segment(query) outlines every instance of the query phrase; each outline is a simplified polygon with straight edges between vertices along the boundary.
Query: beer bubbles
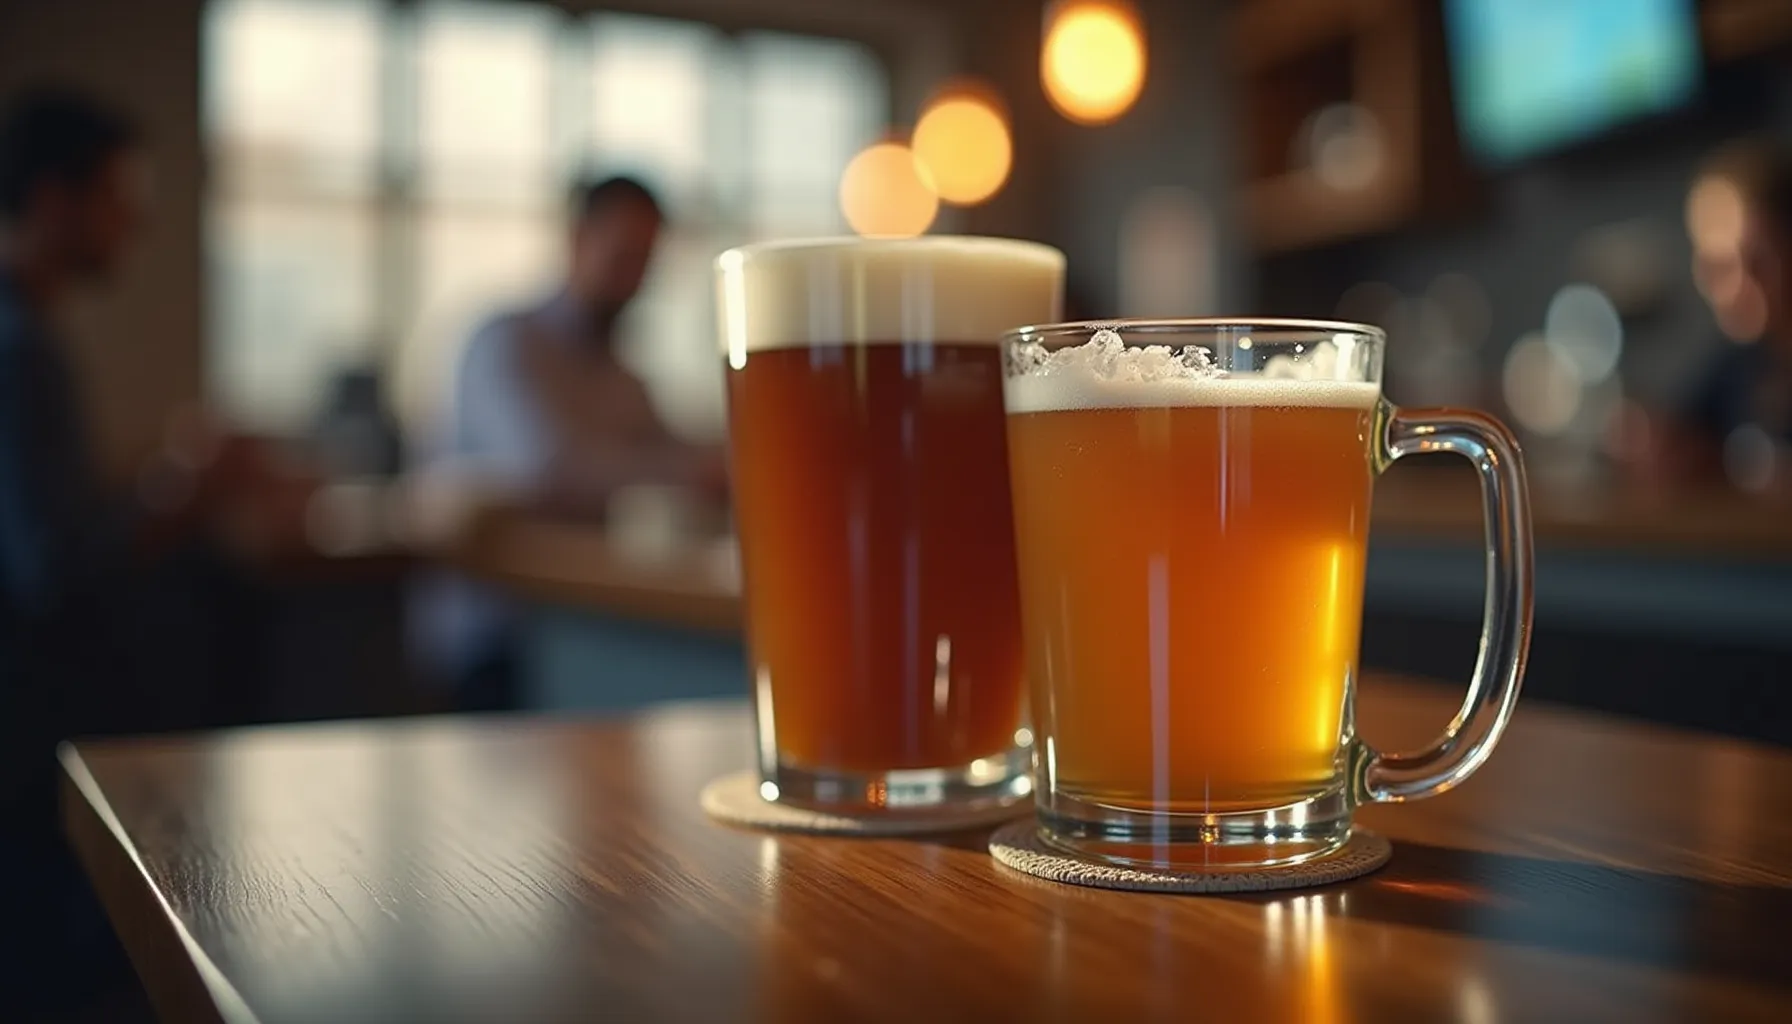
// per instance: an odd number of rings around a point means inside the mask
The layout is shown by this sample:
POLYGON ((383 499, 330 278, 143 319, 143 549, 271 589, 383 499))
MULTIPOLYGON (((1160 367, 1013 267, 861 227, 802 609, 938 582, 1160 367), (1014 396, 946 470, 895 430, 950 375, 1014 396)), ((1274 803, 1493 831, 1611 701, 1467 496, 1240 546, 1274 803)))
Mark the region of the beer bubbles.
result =
POLYGON ((941 92, 923 111, 915 127, 912 142, 915 157, 930 173, 939 198, 948 203, 964 206, 982 203, 999 191, 1009 175, 1012 159, 1012 144, 1006 116, 993 92, 960 82, 941 92))
POLYGON ((855 156, 845 169, 839 189, 841 209, 848 223, 857 234, 868 237, 901 238, 919 236, 931 226, 939 208, 939 195, 930 171, 907 145, 891 141, 873 144, 855 156))

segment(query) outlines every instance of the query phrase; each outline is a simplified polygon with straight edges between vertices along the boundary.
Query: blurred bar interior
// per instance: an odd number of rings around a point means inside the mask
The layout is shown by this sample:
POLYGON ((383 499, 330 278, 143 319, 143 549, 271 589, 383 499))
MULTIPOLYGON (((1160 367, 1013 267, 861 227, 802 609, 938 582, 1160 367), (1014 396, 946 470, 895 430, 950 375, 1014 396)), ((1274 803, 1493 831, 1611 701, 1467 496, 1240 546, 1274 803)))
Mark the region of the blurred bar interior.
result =
MULTIPOLYGON (((1764 398, 1745 409, 1700 410, 1699 390, 1742 349, 1771 348, 1786 279, 1751 276, 1745 188, 1701 167, 1731 139, 1792 132, 1787 7, 1764 0, 1510 4, 1484 0, 1249 0, 1189 3, 640 0, 616 4, 355 0, 9 4, 0 24, 0 88, 71 84, 126 112, 147 139, 155 176, 152 229, 112 286, 92 290, 70 329, 98 457, 112 480, 128 481, 185 408, 277 444, 284 461, 334 483, 309 498, 301 537, 283 538, 274 512, 238 509, 238 545, 281 548, 250 575, 266 605, 259 678, 238 680, 237 713, 265 720, 403 710, 439 697, 403 657, 407 576, 443 556, 473 562, 530 590, 518 698, 530 706, 612 708, 664 696, 738 692, 732 629, 673 635, 580 599, 582 531, 523 516, 544 574, 464 543, 420 544, 414 507, 373 484, 425 463, 462 346, 481 322, 552 295, 566 259, 565 196, 573 180, 629 173, 654 189, 667 217, 645 285, 617 329, 617 347, 672 433, 699 444, 725 440, 710 263, 720 249, 749 240, 842 233, 962 232, 1040 238, 1068 252, 1073 316, 1255 313, 1365 320, 1389 330, 1389 393, 1397 402, 1484 405, 1522 427, 1534 464, 1544 544, 1533 694, 1787 742, 1792 638, 1788 359, 1761 361, 1764 398), (607 683, 603 652, 653 635, 692 669, 675 671, 644 649, 641 678, 607 683), (1670 440, 1689 419, 1709 443, 1681 459, 1670 440)), ((1379 493, 1366 662, 1454 677, 1479 611, 1473 478, 1458 466, 1402 467, 1379 493)), ((723 519, 670 515, 667 494, 630 488, 579 513, 619 512, 606 551, 687 545, 676 535, 723 519)), ((438 514, 442 488, 409 488, 438 514)))
MULTIPOLYGON (((202 592, 189 613, 231 653, 178 664, 231 665, 177 712, 94 723, 118 731, 489 707, 612 712, 663 700, 745 693, 723 489, 693 474, 606 475, 568 500, 516 500, 512 464, 437 458, 467 341, 506 310, 551 311, 568 273, 568 186, 622 174, 648 186, 665 218, 643 286, 614 329, 615 351, 681 453, 715 452, 726 440, 711 263, 721 249, 752 240, 834 234, 976 233, 1042 239, 1069 254, 1071 316, 1268 314, 1370 321, 1387 329, 1389 397, 1402 403, 1485 406, 1521 428, 1532 464, 1540 535, 1536 640, 1526 696, 1792 744, 1792 164, 1792 5, 1776 0, 877 0, 564 0, 65 0, 0 5, 0 102, 53 82, 121 111, 141 136, 154 173, 150 229, 114 277, 79 290, 65 317, 88 432, 104 480, 154 507, 171 484, 144 465, 212 466, 225 448, 249 464, 209 522, 227 598, 202 592), (471 697, 417 656, 417 609, 444 586, 501 608, 506 647, 495 687, 471 697)), ((1481 614, 1478 496, 1468 468, 1415 460, 1378 489, 1363 658, 1366 666, 1462 679, 1481 614)), ((152 687, 190 681, 169 661, 149 671, 152 687)))

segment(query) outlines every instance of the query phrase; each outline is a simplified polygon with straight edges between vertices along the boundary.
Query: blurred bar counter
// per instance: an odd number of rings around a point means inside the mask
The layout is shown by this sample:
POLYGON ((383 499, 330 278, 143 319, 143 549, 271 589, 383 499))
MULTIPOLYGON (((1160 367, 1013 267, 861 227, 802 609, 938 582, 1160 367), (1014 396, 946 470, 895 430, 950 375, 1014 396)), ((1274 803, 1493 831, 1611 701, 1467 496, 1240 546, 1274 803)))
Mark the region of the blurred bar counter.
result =
MULTIPOLYGON (((1652 492, 1597 484, 1551 485, 1532 479, 1533 517, 1539 548, 1601 550, 1651 556, 1711 556, 1792 562, 1792 505, 1718 488, 1652 492)), ((1403 465, 1379 479, 1374 496, 1374 536, 1379 539, 1456 541, 1466 544, 1478 544, 1482 528, 1480 495, 1475 476, 1456 466, 1403 465)))
POLYGON ((731 635, 740 629, 739 582, 727 538, 684 539, 660 550, 640 550, 596 524, 551 519, 515 512, 488 514, 461 544, 446 553, 457 567, 533 601, 582 607, 622 617, 700 632, 731 635))
MULTIPOLYGON (((1533 474, 1533 510, 1537 541, 1535 626, 1526 694, 1676 725, 1792 745, 1792 508, 1781 502, 1718 489, 1654 493, 1608 486, 1560 486, 1533 474)), ((1435 678, 1466 679, 1472 666, 1482 607, 1484 578, 1478 486, 1472 473, 1420 465, 1391 471, 1376 487, 1363 642, 1364 666, 1426 673, 1435 678)))
POLYGON ((463 572, 497 586, 524 604, 516 635, 520 696, 528 709, 609 713, 634 710, 660 701, 744 696, 746 690, 737 563, 731 539, 717 534, 694 536, 554 519, 515 511, 490 511, 439 556, 463 572))
MULTIPOLYGON (((1792 517, 1785 506, 1720 491, 1650 497, 1604 490, 1561 490, 1538 486, 1533 493, 1538 536, 1537 619, 1528 693, 1608 711, 1782 743, 1792 743, 1792 517)), ((732 546, 724 537, 638 539, 632 531, 502 512, 488 517, 444 558, 524 600, 522 651, 525 702, 539 710, 622 711, 662 700, 745 695, 747 671, 740 639, 739 587, 732 546)), ((1479 495, 1472 473, 1420 466, 1389 473, 1377 491, 1363 645, 1365 666, 1466 680, 1480 624, 1483 576, 1479 495)))

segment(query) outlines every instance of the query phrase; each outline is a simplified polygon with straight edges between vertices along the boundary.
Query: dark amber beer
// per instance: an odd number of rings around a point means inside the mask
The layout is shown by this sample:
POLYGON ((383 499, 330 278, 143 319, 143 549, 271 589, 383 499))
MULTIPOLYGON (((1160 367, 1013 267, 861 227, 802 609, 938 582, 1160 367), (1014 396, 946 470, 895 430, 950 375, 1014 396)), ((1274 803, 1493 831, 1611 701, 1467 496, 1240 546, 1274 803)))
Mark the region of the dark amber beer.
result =
POLYGON ((1004 417, 1000 336, 1010 326, 1053 318, 1060 300, 1062 256, 1045 246, 988 239, 931 238, 903 241, 848 240, 749 247, 723 255, 719 268, 734 481, 750 661, 757 698, 762 772, 780 799, 858 810, 1010 799, 1025 793, 1024 759, 1014 751, 1024 719, 1020 629, 1004 417))

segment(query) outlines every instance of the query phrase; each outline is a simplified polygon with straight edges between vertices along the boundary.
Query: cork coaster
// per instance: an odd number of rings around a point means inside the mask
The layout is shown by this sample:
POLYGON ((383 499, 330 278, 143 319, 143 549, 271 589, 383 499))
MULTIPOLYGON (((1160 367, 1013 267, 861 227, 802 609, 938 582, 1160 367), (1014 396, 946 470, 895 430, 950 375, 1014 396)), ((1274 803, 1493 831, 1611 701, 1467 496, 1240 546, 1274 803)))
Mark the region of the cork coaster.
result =
POLYGON ((824 812, 765 800, 759 793, 760 778, 756 770, 745 770, 716 778, 704 787, 700 799, 702 809, 712 818, 732 824, 763 829, 817 834, 874 837, 948 832, 993 825, 1033 811, 1030 797, 1011 802, 966 809, 901 811, 879 816, 863 816, 824 812))
POLYGON ((1012 822, 994 832, 988 848, 995 859, 1008 868, 1054 882, 1118 890, 1176 893, 1241 893, 1312 887, 1339 882, 1365 875, 1385 865, 1391 857, 1391 844, 1380 834, 1358 827, 1341 850, 1328 856, 1293 865, 1197 874, 1102 864, 1073 857, 1048 846, 1040 836, 1034 820, 1012 822))

